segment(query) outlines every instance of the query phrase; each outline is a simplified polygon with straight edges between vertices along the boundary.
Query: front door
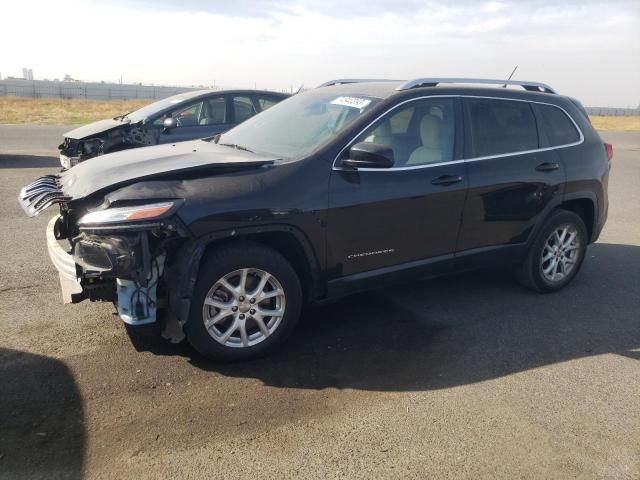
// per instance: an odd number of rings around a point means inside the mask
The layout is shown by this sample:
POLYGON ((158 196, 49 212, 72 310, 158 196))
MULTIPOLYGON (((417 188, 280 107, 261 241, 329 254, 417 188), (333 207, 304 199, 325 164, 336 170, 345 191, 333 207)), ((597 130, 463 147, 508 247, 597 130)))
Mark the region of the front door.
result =
MULTIPOLYGON (((377 121, 350 144, 369 142, 390 146, 394 153, 394 167, 386 169, 341 169, 339 156, 331 176, 327 233, 327 252, 329 264, 335 266, 332 277, 337 278, 372 271, 414 262, 414 266, 427 265, 434 259, 444 259, 452 257, 455 250, 467 185, 465 166, 462 160, 462 142, 455 130, 460 131, 460 111, 459 100, 452 98, 417 99, 397 107, 377 121)), ((348 147, 340 156, 348 156, 348 147)))
POLYGON ((157 121, 161 126, 163 118, 172 117, 176 119, 176 127, 169 129, 162 129, 160 136, 159 143, 171 143, 207 137, 222 133, 227 130, 232 126, 228 111, 227 100, 225 96, 215 96, 199 100, 190 104, 180 106, 157 121))

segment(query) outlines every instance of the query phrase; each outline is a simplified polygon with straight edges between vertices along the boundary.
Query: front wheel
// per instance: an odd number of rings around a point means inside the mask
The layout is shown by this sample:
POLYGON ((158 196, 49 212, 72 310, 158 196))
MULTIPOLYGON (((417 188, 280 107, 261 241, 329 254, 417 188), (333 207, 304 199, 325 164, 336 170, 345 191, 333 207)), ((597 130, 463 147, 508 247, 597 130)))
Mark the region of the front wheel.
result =
POLYGON ((572 212, 564 210, 556 210, 550 216, 534 241, 525 260, 518 268, 516 272, 516 277, 520 283, 527 287, 540 292, 550 292, 559 290, 566 286, 577 274, 583 262, 588 242, 588 236, 586 227, 581 217, 572 212))
POLYGON ((206 357, 227 360, 241 360, 260 356, 277 347, 293 330, 300 314, 302 295, 299 280, 291 265, 277 252, 261 245, 247 243, 236 246, 225 246, 213 251, 203 259, 194 293, 189 320, 186 326, 187 338, 194 348, 206 357))

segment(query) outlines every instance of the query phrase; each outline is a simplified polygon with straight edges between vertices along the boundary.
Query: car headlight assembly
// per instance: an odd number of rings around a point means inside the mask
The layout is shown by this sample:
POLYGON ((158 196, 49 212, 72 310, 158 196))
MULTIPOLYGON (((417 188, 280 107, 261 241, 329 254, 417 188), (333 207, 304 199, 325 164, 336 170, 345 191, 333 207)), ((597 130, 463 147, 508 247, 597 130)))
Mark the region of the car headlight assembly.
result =
POLYGON ((112 208, 90 212, 81 217, 77 224, 80 226, 87 226, 111 224, 135 221, 155 220, 164 217, 176 204, 176 202, 163 202, 158 203, 112 208))

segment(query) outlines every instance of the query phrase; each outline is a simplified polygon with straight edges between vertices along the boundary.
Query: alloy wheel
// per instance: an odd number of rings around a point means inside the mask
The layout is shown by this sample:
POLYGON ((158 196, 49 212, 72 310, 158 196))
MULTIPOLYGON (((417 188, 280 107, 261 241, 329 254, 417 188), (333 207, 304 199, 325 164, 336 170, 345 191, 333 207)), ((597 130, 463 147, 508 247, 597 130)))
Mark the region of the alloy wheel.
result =
POLYGON ((214 283, 205 297, 203 308, 203 320, 205 328, 211 337, 219 343, 227 347, 238 348, 246 348, 261 343, 274 333, 281 323, 286 307, 286 296, 281 284, 276 277, 263 270, 252 268, 244 268, 227 274, 214 283))
POLYGON ((560 282, 572 272, 579 258, 581 246, 578 229, 574 225, 566 224, 555 229, 548 237, 543 247, 540 262, 540 268, 545 279, 551 282, 560 282))

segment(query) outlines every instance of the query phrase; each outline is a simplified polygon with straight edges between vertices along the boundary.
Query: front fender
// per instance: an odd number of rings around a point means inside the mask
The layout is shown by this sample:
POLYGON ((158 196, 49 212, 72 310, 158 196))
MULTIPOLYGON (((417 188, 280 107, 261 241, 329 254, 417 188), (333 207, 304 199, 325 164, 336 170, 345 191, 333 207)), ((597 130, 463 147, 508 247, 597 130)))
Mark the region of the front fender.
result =
POLYGON ((310 298, 315 299, 322 295, 323 289, 320 280, 320 264, 309 240, 297 227, 285 224, 278 224, 238 228, 216 231, 196 239, 186 241, 172 256, 165 266, 165 282, 167 286, 169 315, 163 336, 175 342, 180 341, 185 337, 182 328, 188 319, 191 306, 191 301, 197 280, 202 259, 207 249, 214 243, 228 241, 236 241, 244 239, 254 240, 256 236, 264 236, 273 233, 286 233, 295 237, 305 257, 311 278, 310 298))

